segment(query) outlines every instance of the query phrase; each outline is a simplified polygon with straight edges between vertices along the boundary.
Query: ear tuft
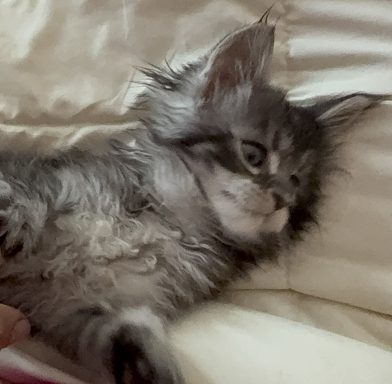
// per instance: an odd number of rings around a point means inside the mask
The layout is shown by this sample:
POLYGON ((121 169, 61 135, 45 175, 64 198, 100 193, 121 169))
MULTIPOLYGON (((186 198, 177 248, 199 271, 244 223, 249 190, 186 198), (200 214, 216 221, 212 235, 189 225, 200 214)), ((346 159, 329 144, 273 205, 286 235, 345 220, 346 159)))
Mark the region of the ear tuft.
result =
POLYGON ((274 4, 273 4, 266 10, 258 21, 258 23, 268 24, 269 18, 271 11, 274 6, 274 4))

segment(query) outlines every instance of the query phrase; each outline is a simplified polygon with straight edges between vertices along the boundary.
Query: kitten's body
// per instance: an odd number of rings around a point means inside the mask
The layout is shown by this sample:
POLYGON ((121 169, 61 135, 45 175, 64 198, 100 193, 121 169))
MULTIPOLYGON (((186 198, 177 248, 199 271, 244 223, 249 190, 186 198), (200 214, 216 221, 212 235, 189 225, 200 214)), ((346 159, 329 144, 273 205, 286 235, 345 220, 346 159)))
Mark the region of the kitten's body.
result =
POLYGON ((21 308, 28 313, 41 303, 51 309, 58 298, 55 292, 61 293, 68 302, 97 304, 109 296, 116 296, 131 304, 158 306, 169 315, 181 304, 192 302, 214 290, 219 280, 226 281, 234 269, 226 264, 230 254, 221 252, 225 246, 213 237, 219 236, 209 208, 195 181, 194 176, 173 152, 151 145, 157 151, 145 156, 141 150, 132 148, 135 136, 146 136, 141 132, 133 131, 129 148, 114 149, 105 155, 94 155, 76 150, 71 150, 52 159, 7 156, 0 160, 0 168, 4 175, 3 179, 12 189, 12 207, 7 210, 8 225, 3 225, 3 267, 0 272, 3 279, 0 292, 0 301, 10 303, 21 308), (18 292, 16 281, 32 278, 35 285, 37 276, 41 277, 38 285, 52 287, 41 290, 43 297, 31 296, 31 292, 24 287, 18 292), (182 292, 181 282, 175 280, 176 270, 181 272, 176 277, 184 279, 194 291, 182 292), (157 191, 154 184, 165 186, 157 191), (5 290, 8 282, 10 291, 5 290), (81 286, 85 292, 80 295, 81 286))
POLYGON ((233 275, 234 267, 228 260, 230 256, 208 231, 208 222, 211 215, 191 173, 170 151, 157 149, 154 160, 148 160, 138 149, 135 157, 131 147, 125 150, 114 150, 102 156, 96 156, 72 150, 53 159, 3 158, 0 164, 6 183, 12 187, 13 206, 7 212, 8 225, 3 227, 3 258, 0 273, 0 301, 19 308, 29 317, 33 325, 46 340, 70 356, 79 360, 87 357, 86 365, 97 364, 91 356, 107 352, 107 359, 111 356, 109 335, 122 324, 133 324, 133 316, 137 327, 153 328, 150 332, 161 332, 160 327, 182 309, 216 292, 233 275), (152 186, 156 182, 165 184, 166 193, 157 195, 152 186), (90 321, 94 330, 91 335, 85 333, 90 321), (180 209, 184 214, 174 217, 173 212, 180 209), (154 196, 167 203, 161 207, 154 196), (98 346, 99 340, 109 345, 98 346), (109 330, 100 329, 105 324, 109 330))
POLYGON ((215 239, 219 234, 210 209, 192 174, 181 160, 170 149, 160 148, 150 143, 148 157, 139 149, 132 148, 135 137, 147 138, 143 130, 131 134, 129 148, 116 148, 104 155, 95 155, 72 150, 51 159, 6 155, 0 160, 0 169, 3 174, 4 186, 3 203, 8 205, 8 185, 12 188, 12 206, 5 211, 8 224, 2 226, 2 262, 0 270, 0 302, 20 308, 30 319, 34 327, 46 341, 90 367, 97 363, 91 356, 106 353, 110 359, 109 344, 103 347, 104 352, 98 351, 97 342, 111 343, 109 335, 123 323, 143 322, 142 327, 153 327, 152 332, 161 332, 160 327, 189 306, 219 291, 233 276, 237 263, 228 247, 215 239), (84 332, 90 323, 97 328, 91 334, 84 332), (153 187, 162 185, 159 192, 153 187), (105 324, 109 330, 100 329, 105 324), (102 316, 102 325, 98 320, 102 316))
POLYGON ((95 155, 72 149, 53 158, 42 158, 4 154, 0 159, 0 195, 1 231, 0 302, 12 305, 24 311, 41 336, 69 356, 90 367, 103 367, 112 372, 117 384, 134 383, 172 384, 181 382, 166 346, 163 327, 184 309, 218 292, 250 264, 274 256, 312 220, 324 180, 331 167, 331 156, 335 141, 320 125, 331 126, 330 121, 346 118, 372 104, 376 99, 361 95, 337 100, 330 105, 310 110, 290 106, 282 93, 269 87, 264 80, 273 42, 273 28, 262 23, 242 29, 223 40, 210 55, 180 74, 152 71, 153 81, 143 100, 147 113, 143 120, 144 127, 130 133, 127 141, 115 144, 107 154, 95 155))

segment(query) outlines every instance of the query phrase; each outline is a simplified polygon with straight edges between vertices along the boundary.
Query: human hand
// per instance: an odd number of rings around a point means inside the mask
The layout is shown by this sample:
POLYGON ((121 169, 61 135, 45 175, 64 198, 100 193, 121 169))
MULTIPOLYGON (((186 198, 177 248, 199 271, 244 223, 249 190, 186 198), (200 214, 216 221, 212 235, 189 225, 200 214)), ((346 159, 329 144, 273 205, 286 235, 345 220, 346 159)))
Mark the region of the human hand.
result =
POLYGON ((11 344, 22 340, 28 338, 30 331, 30 326, 28 321, 23 315, 23 314, 16 309, 5 305, 0 303, 0 349, 4 348, 11 344))
MULTIPOLYGON (((30 331, 30 327, 29 323, 22 313, 16 309, 5 305, 0 303, 0 349, 7 347, 9 345, 22 340, 28 338, 30 331)), ((8 382, 0 378, 0 384, 12 384, 8 382)))

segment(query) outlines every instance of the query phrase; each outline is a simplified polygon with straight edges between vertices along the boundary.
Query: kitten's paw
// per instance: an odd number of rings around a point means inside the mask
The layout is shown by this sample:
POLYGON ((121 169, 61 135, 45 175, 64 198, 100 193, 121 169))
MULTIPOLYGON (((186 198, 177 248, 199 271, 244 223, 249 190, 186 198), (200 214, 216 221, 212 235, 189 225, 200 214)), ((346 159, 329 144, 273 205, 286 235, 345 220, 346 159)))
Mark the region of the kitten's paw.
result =
POLYGON ((140 325, 124 325, 113 335, 112 362, 112 371, 116 384, 182 384, 183 382, 169 351, 165 344, 159 338, 155 336, 152 330, 147 327, 140 325))

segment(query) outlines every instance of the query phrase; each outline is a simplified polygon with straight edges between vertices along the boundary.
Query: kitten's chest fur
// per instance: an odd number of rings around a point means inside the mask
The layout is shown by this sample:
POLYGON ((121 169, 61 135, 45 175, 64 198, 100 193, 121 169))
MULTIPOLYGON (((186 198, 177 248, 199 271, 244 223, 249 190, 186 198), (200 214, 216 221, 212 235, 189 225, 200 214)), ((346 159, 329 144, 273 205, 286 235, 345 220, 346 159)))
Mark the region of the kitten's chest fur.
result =
POLYGON ((167 291, 172 291, 170 302, 191 301, 210 293, 219 280, 226 281, 231 274, 232 267, 209 231, 209 216, 204 199, 193 176, 179 159, 168 153, 145 163, 133 162, 132 150, 125 155, 113 153, 106 157, 96 157, 85 154, 72 154, 52 161, 46 160, 30 169, 29 161, 3 162, 2 168, 13 188, 17 190, 17 205, 26 207, 26 215, 33 211, 35 223, 28 232, 30 237, 25 243, 23 251, 10 258, 0 272, 1 277, 18 276, 18 279, 42 282, 66 290, 71 297, 79 291, 82 281, 86 296, 105 297, 111 292, 129 297, 130 292, 141 301, 150 298, 167 306, 167 291), (184 290, 184 284, 191 287, 195 297, 184 290), (18 175, 18 184, 13 184, 13 174, 18 175))

